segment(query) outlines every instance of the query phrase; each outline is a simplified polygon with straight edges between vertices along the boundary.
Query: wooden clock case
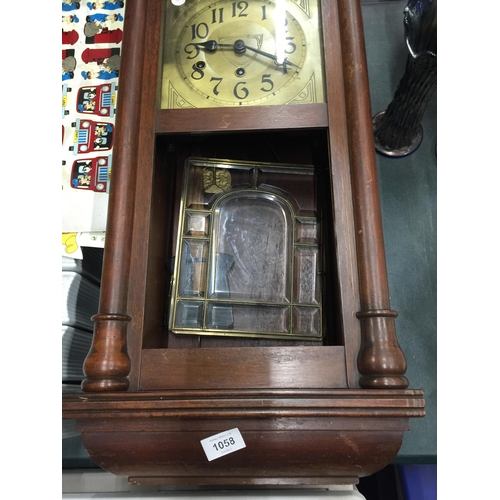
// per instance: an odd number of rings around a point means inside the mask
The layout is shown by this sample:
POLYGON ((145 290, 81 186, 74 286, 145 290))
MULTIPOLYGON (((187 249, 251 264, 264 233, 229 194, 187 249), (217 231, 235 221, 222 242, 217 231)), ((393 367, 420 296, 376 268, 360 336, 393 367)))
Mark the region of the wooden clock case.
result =
POLYGON ((201 109, 161 110, 157 106, 161 39, 162 0, 128 0, 116 132, 99 313, 94 316, 95 326, 93 344, 84 365, 83 393, 63 395, 63 417, 77 420, 83 443, 94 462, 108 471, 126 476, 131 484, 183 487, 288 487, 352 484, 386 466, 397 454, 411 417, 424 417, 423 391, 408 389, 405 358, 397 342, 394 311, 390 309, 360 4, 358 0, 322 0, 327 104, 201 109), (322 342, 180 336, 167 332, 166 320, 170 274, 167 263, 172 256, 182 167, 186 158, 192 155, 247 160, 318 164, 317 182, 323 206, 323 236, 327 266, 327 287, 324 302, 329 332, 322 342), (199 440, 231 428, 240 429, 246 448, 209 462, 199 440))

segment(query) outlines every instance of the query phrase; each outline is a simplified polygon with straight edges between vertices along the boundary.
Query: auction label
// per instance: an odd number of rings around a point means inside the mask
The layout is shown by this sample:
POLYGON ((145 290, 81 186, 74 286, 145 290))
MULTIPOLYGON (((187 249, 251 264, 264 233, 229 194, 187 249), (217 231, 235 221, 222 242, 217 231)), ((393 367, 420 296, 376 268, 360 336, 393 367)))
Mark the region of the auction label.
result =
POLYGON ((209 462, 228 454, 246 447, 246 445, 238 428, 234 428, 204 439, 200 441, 209 462))

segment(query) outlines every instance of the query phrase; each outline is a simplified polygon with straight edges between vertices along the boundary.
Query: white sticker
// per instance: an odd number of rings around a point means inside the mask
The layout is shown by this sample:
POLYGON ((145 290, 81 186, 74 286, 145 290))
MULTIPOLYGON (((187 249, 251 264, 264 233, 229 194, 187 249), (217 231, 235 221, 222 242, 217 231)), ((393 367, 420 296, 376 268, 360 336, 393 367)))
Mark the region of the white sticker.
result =
POLYGON ((209 462, 228 454, 246 447, 246 445, 238 428, 235 428, 204 439, 200 441, 209 462))

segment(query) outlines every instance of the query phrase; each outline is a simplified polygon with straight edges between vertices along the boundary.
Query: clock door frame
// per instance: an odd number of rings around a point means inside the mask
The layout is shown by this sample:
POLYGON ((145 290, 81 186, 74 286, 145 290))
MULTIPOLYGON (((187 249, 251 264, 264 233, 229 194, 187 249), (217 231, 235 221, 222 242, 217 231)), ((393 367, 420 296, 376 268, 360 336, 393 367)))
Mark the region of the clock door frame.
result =
POLYGON ((127 0, 119 99, 113 162, 99 311, 93 318, 95 327, 92 346, 84 365, 83 395, 64 395, 63 417, 77 418, 84 444, 96 463, 136 484, 204 485, 355 483, 361 477, 382 468, 397 454, 410 417, 424 416, 422 391, 408 389, 405 358, 398 344, 395 327, 396 312, 390 308, 361 13, 359 0, 321 0, 325 60, 326 104, 168 110, 158 109, 159 95, 162 0, 127 0), (165 249, 171 242, 164 222, 172 219, 175 182, 164 162, 175 165, 177 160, 164 139, 168 135, 285 130, 291 129, 321 129, 327 131, 332 221, 331 244, 335 254, 337 309, 343 345, 327 346, 239 347, 170 349, 161 346, 166 290, 165 249), (233 457, 232 462, 204 463, 195 440, 226 429, 236 426, 247 436, 246 460, 233 457), (298 469, 290 452, 307 449, 305 462, 298 469), (260 439, 268 435, 276 456, 265 447, 260 439), (180 436, 190 440, 187 446, 175 440, 180 436), (357 444, 357 451, 350 450, 349 439, 357 444), (167 459, 160 451, 166 447, 171 451, 167 459))

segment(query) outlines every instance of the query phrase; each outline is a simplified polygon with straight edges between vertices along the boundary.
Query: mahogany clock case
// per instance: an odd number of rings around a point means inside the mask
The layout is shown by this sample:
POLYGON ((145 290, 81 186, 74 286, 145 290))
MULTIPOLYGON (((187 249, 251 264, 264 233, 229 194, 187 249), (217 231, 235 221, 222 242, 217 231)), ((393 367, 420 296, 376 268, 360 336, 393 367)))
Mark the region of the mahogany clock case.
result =
POLYGON ((162 1, 128 0, 120 85, 121 108, 128 112, 117 116, 113 182, 109 198, 107 233, 99 313, 95 317, 94 340, 85 364, 84 394, 68 394, 63 397, 63 418, 76 418, 83 442, 94 463, 107 470, 128 477, 132 484, 164 484, 178 487, 205 486, 325 485, 354 483, 388 464, 397 454, 410 417, 424 416, 422 391, 407 389, 406 363, 397 341, 387 285, 360 9, 359 3, 351 0, 322 1, 327 103, 216 109, 157 109, 158 95, 162 1), (321 208, 321 248, 325 274, 323 306, 326 329, 321 341, 210 337, 174 334, 168 329, 170 278, 169 264, 174 256, 183 167, 187 158, 192 157, 314 165, 316 196, 321 208), (247 448, 212 462, 206 461, 199 439, 238 426, 247 448))

